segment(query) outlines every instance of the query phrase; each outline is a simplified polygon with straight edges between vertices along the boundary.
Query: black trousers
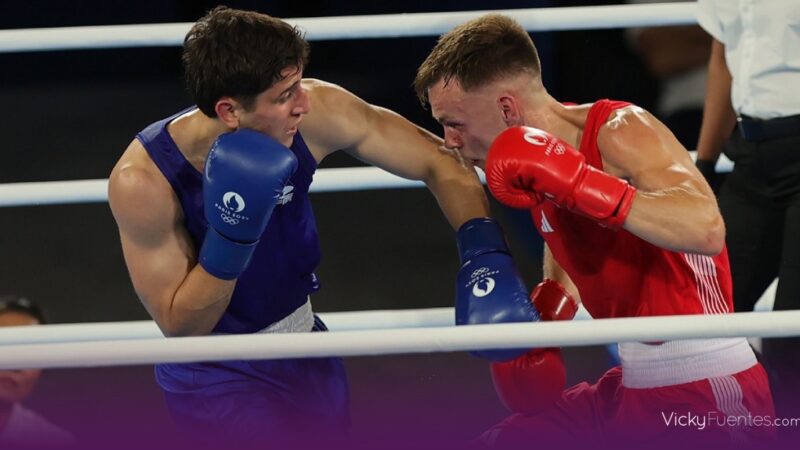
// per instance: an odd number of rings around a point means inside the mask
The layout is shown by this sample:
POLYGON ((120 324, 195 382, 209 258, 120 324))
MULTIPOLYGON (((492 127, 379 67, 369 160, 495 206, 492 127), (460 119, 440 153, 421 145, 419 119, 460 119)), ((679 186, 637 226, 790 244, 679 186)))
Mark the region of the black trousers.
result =
MULTIPOLYGON (((722 186, 719 196, 719 205, 727 227, 727 240, 733 280, 735 311, 751 311, 755 303, 777 275, 779 281, 774 306, 775 310, 800 309, 800 129, 797 136, 754 142, 744 140, 739 131, 734 131, 726 146, 725 154, 735 162, 735 167, 722 186)), ((800 412, 800 338, 764 339, 762 349, 763 363, 770 374, 778 416, 798 416, 800 412)))
POLYGON ((734 132, 726 148, 726 155, 735 162, 735 167, 720 190, 719 203, 727 228, 727 242, 730 255, 734 285, 734 301, 736 311, 751 311, 755 303, 776 276, 781 277, 775 302, 775 310, 800 309, 800 137, 760 142, 749 142, 742 139, 738 132, 734 132))

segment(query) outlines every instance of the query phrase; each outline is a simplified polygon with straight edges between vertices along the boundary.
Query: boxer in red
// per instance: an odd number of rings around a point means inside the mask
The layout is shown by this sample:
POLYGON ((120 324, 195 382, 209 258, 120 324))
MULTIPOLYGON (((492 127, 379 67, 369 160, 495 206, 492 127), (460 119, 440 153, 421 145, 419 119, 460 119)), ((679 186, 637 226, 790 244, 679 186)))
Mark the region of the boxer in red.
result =
MULTIPOLYGON (((532 39, 518 23, 501 15, 487 15, 461 25, 444 35, 418 70, 415 86, 422 102, 430 104, 432 115, 444 127, 445 145, 486 172, 489 189, 498 200, 512 207, 530 209, 535 224, 546 243, 544 275, 582 303, 594 318, 695 314, 724 314, 732 312, 732 286, 725 242, 725 228, 713 194, 682 145, 666 127, 647 111, 626 102, 602 100, 587 105, 566 106, 550 96, 542 83, 540 62, 532 39)), ((518 364, 494 379, 502 399, 515 414, 486 432, 481 439, 490 446, 531 448, 532 442, 581 436, 593 443, 619 443, 637 445, 688 439, 726 446, 774 437, 770 421, 775 419, 767 377, 745 338, 620 344, 621 366, 611 369, 595 384, 582 383, 564 391, 551 403, 512 402, 506 397, 550 396, 552 388, 537 382, 540 372, 535 364, 518 364), (521 387, 519 380, 530 381, 521 387)), ((553 379, 553 364, 546 365, 546 378, 553 379)), ((540 317, 543 310, 534 300, 540 317)))

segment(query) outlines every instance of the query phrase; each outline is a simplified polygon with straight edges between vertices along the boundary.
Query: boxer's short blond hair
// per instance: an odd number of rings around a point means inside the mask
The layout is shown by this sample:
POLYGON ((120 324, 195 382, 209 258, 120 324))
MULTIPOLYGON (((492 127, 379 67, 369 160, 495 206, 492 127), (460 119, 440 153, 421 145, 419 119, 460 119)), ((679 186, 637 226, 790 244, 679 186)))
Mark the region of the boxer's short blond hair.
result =
POLYGON ((440 37, 430 54, 418 69, 414 85, 418 97, 424 106, 428 101, 428 89, 441 80, 447 83, 456 80, 465 91, 484 85, 502 77, 527 72, 536 77, 540 76, 541 70, 539 56, 531 37, 521 25, 509 17, 497 14, 488 14, 460 25, 440 37))

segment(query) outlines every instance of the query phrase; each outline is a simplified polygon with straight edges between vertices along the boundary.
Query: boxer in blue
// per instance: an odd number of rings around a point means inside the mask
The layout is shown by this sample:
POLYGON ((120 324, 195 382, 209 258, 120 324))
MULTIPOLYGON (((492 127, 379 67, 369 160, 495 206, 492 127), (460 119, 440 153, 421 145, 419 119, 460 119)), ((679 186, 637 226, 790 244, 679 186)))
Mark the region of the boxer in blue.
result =
MULTIPOLYGON (((444 149, 439 139, 392 112, 367 103, 338 86, 302 77, 309 48, 298 29, 267 15, 219 7, 200 19, 186 36, 183 55, 187 87, 197 105, 148 126, 130 143, 109 177, 109 201, 118 226, 125 259, 135 291, 166 337, 233 333, 325 331, 324 325, 314 316, 308 296, 320 288, 314 272, 320 260, 318 234, 307 191, 318 163, 338 148, 402 177, 426 181, 453 228, 488 215, 487 199, 472 168, 444 149)), ((255 445, 303 436, 324 439, 343 435, 348 425, 348 389, 342 363, 337 357, 280 361, 245 361, 157 365, 155 374, 176 424, 196 435, 233 439, 255 445)))

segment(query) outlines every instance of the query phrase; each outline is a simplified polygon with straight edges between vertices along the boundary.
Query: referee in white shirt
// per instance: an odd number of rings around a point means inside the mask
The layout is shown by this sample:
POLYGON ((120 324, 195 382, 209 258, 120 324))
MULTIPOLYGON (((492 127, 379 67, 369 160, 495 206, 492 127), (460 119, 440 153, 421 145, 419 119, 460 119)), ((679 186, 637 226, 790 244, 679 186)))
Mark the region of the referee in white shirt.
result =
MULTIPOLYGON (((698 146, 698 168, 710 179, 714 174, 713 168, 722 150, 735 164, 733 172, 728 176, 719 193, 719 203, 727 228, 727 242, 734 286, 734 303, 737 311, 749 311, 775 277, 780 277, 774 306, 775 310, 800 309, 800 156, 800 0, 698 0, 698 22, 713 37, 703 121, 698 146)), ((796 339, 764 340, 763 349, 764 362, 770 372, 778 416, 800 416, 800 340, 796 339)))

